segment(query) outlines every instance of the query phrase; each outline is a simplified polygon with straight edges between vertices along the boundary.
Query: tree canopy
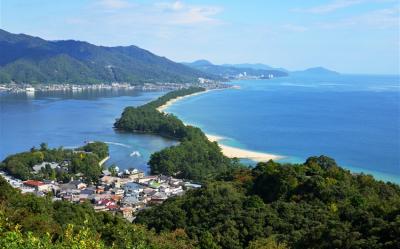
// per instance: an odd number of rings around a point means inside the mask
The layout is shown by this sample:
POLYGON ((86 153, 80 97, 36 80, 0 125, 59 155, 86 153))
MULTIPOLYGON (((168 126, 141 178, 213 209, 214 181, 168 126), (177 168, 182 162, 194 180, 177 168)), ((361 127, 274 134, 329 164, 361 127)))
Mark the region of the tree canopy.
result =
POLYGON ((208 248, 204 243, 214 241, 214 248, 345 248, 400 248, 400 189, 398 185, 374 180, 372 176, 361 174, 355 175, 337 166, 333 159, 322 156, 309 158, 304 164, 282 164, 271 161, 260 163, 253 169, 239 169, 217 181, 208 182, 203 188, 187 192, 184 196, 170 199, 160 205, 139 213, 136 222, 154 228, 157 232, 170 231, 183 228, 191 238, 198 241, 201 248, 208 248), (270 246, 262 247, 261 244, 270 246))
POLYGON ((0 163, 0 168, 6 171, 10 174, 22 180, 32 179, 36 179, 40 180, 44 179, 48 179, 67 182, 76 174, 81 173, 88 182, 97 182, 98 179, 102 172, 102 168, 99 164, 100 160, 108 156, 108 148, 107 144, 100 142, 91 142, 82 147, 78 148, 74 150, 70 149, 65 149, 61 147, 52 149, 48 147, 46 143, 42 143, 39 150, 34 147, 28 152, 24 152, 11 155, 4 159, 2 163, 0 163), (56 169, 50 167, 50 164, 46 164, 39 172, 34 172, 33 167, 43 163, 56 163, 60 166, 56 169))

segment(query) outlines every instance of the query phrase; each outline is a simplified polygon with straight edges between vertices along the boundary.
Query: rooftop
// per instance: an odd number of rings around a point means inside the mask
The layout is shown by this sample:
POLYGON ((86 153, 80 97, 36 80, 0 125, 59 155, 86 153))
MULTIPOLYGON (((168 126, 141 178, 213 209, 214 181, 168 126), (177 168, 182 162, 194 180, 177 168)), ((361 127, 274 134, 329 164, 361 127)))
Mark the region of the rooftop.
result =
POLYGON ((23 182, 25 183, 23 184, 30 186, 36 187, 44 185, 44 183, 40 181, 32 180, 28 180, 23 182))

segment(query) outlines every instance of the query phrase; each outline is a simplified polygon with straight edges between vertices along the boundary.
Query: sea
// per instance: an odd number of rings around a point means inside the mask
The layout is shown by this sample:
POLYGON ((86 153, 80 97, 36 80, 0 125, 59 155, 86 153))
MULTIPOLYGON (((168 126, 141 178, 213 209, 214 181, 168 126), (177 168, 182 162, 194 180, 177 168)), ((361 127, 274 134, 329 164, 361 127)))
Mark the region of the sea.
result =
POLYGON ((293 76, 268 80, 246 80, 229 82, 241 88, 217 91, 182 99, 166 110, 176 115, 185 122, 199 127, 207 133, 224 137, 220 143, 249 150, 270 153, 284 156, 281 162, 301 163, 311 156, 326 155, 335 159, 338 164, 357 173, 361 172, 374 175, 377 179, 400 183, 400 76, 353 75, 337 75, 333 76, 293 76))
POLYGON ((103 141, 109 145, 110 159, 106 162, 106 166, 116 165, 121 169, 136 168, 148 173, 147 163, 151 154, 162 149, 176 144, 178 142, 153 135, 141 135, 119 132, 113 129, 113 124, 126 106, 140 106, 166 93, 164 92, 147 92, 124 89, 103 89, 99 90, 66 91, 62 92, 37 92, 33 94, 19 93, 0 93, 0 161, 8 155, 29 150, 34 146, 39 147, 40 143, 45 142, 51 147, 75 148, 81 146, 90 141, 103 141))
MULTIPOLYGON (((173 113, 185 122, 199 127, 209 134, 221 136, 225 138, 220 143, 249 150, 270 153, 284 156, 281 162, 301 163, 311 156, 327 155, 335 159, 338 164, 356 173, 361 172, 374 175, 377 179, 400 183, 400 76, 352 75, 340 75, 338 76, 294 76, 264 80, 245 80, 228 82, 239 89, 217 90, 183 99, 170 106, 167 111, 173 113)), ((109 144, 110 158, 105 165, 116 164, 120 169, 135 168, 148 172, 147 163, 152 153, 176 144, 178 142, 151 135, 133 134, 118 132, 111 127, 126 106, 137 106, 148 102, 166 93, 164 92, 144 92, 120 89, 108 90, 104 89, 79 91, 20 93, 0 93, 0 160, 13 153, 25 151, 45 141, 51 147, 75 148, 89 141, 100 140, 109 144)), ((244 161, 251 165, 255 164, 250 161, 244 161)))

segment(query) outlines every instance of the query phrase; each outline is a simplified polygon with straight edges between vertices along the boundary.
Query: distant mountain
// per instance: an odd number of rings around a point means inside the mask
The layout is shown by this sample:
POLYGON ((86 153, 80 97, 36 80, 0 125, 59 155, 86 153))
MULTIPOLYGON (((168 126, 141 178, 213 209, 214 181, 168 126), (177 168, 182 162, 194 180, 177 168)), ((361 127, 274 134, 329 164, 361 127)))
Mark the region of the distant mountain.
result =
POLYGON ((182 63, 195 69, 202 71, 208 74, 216 75, 227 79, 236 78, 250 77, 267 78, 271 75, 275 77, 279 77, 288 76, 287 72, 281 70, 273 69, 260 69, 249 67, 238 67, 234 65, 215 65, 210 62, 206 60, 199 60, 189 63, 182 63))
POLYGON ((56 41, 47 41, 43 39, 23 34, 13 34, 0 29, 0 83, 16 82, 21 83, 78 83, 76 84, 123 82, 135 83, 152 82, 173 82, 177 83, 188 82, 195 82, 200 77, 212 79, 217 79, 218 77, 186 66, 156 55, 148 51, 135 46, 126 46, 110 47, 98 46, 85 42, 72 40, 56 41))
POLYGON ((222 66, 234 67, 239 68, 249 68, 261 70, 277 70, 285 72, 287 72, 289 71, 283 68, 275 68, 268 65, 267 65, 260 63, 243 63, 241 64, 222 64, 222 66))
POLYGON ((290 73, 290 74, 295 75, 319 75, 324 76, 335 75, 339 75, 341 74, 337 72, 332 70, 327 69, 323 67, 315 67, 300 71, 295 71, 290 73))
POLYGON ((213 66, 213 65, 210 61, 206 60, 199 60, 195 61, 191 63, 184 63, 182 64, 186 64, 192 67, 200 67, 213 66))

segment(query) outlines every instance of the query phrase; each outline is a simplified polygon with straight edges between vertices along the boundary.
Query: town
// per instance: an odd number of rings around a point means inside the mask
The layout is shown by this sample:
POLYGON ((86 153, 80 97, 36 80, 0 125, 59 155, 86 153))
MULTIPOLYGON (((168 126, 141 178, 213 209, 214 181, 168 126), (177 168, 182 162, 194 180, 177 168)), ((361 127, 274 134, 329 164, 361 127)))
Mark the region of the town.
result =
POLYGON ((136 85, 124 82, 103 83, 99 84, 72 84, 68 83, 60 84, 34 84, 14 83, 0 84, 0 92, 9 92, 14 93, 25 92, 31 94, 35 92, 59 92, 70 91, 77 92, 87 90, 116 90, 120 89, 124 90, 152 91, 168 91, 181 89, 188 88, 194 86, 202 87, 207 89, 226 88, 231 87, 231 86, 220 82, 203 78, 198 78, 198 83, 150 83, 136 84, 136 85))
MULTIPOLYGON (((47 196, 51 197, 53 201, 67 201, 75 203, 79 203, 88 202, 92 204, 95 211, 102 212, 110 212, 114 214, 120 214, 126 219, 132 222, 135 218, 137 212, 150 206, 160 204, 171 197, 182 195, 186 190, 201 187, 201 185, 163 175, 145 175, 144 172, 134 169, 119 170, 116 166, 111 173, 108 169, 104 170, 98 184, 94 185, 85 183, 82 179, 72 179, 67 183, 63 183, 52 180, 29 180, 23 181, 10 175, 3 171, 0 171, 0 175, 15 188, 19 189, 23 193, 31 193, 42 197, 47 196)), ((34 166, 34 169, 39 169, 45 165, 49 165, 53 168, 61 167, 56 163, 43 162, 42 164, 34 166)))

